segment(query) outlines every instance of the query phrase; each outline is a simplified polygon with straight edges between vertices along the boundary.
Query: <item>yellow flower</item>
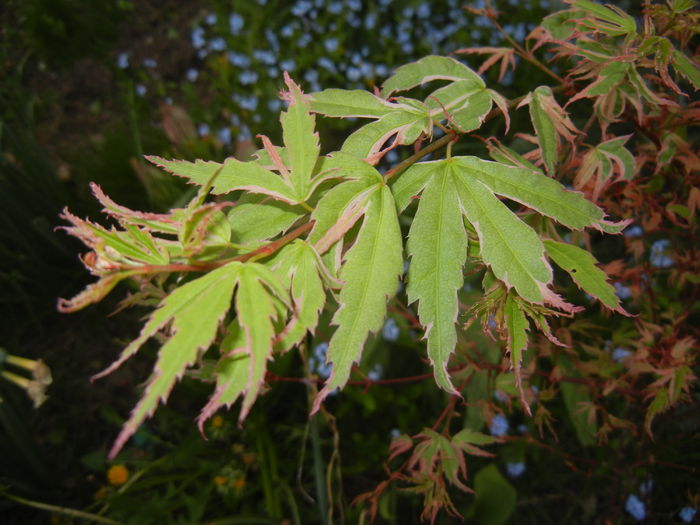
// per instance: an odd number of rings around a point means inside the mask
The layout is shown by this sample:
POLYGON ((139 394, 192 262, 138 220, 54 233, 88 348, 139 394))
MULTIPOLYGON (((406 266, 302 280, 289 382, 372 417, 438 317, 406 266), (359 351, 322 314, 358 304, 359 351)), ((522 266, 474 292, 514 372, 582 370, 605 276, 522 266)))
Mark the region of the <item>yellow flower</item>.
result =
POLYGON ((219 475, 218 475, 214 477, 214 482, 217 487, 220 487, 227 483, 228 479, 227 477, 219 475))
POLYGON ((213 428, 218 428, 222 427, 224 422, 223 417, 217 415, 212 418, 211 424, 213 428))
POLYGON ((110 467, 107 473, 107 477, 109 484, 114 486, 123 485, 128 480, 129 476, 129 471, 124 465, 118 464, 110 467))

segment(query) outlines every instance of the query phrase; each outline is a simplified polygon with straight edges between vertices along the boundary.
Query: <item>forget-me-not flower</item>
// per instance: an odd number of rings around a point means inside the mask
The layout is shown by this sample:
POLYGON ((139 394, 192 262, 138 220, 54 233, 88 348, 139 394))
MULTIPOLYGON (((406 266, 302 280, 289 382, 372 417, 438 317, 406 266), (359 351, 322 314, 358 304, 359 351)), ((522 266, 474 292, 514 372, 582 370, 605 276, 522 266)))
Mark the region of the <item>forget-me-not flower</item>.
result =
POLYGON ((490 433, 494 436, 501 437, 507 434, 509 430, 509 424, 507 418, 502 414, 498 414, 494 416, 489 424, 489 429, 490 433))
POLYGON ((636 494, 630 494, 626 501, 625 506, 626 511, 632 516, 635 520, 640 521, 644 520, 646 516, 645 505, 637 496, 636 494))

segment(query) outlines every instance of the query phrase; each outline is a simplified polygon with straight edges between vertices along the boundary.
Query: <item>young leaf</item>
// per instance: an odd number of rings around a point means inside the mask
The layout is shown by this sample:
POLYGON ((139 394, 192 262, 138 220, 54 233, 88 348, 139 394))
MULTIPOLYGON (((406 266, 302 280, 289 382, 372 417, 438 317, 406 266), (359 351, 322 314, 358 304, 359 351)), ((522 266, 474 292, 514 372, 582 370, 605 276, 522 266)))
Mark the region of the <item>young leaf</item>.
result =
POLYGON ((700 70, 697 65, 686 56, 683 52, 676 50, 672 51, 672 62, 675 70, 689 81, 697 91, 700 89, 700 70))
POLYGON ((422 111, 412 108, 407 108, 389 113, 377 120, 363 126, 349 136, 344 143, 341 151, 358 157, 362 159, 372 159, 393 136, 395 145, 410 144, 414 142, 422 132, 430 133, 432 125, 427 107, 422 111))
POLYGON ((241 162, 234 158, 229 158, 222 164, 211 161, 206 162, 199 160, 192 162, 181 160, 168 160, 153 156, 146 156, 147 160, 175 175, 188 178, 193 182, 200 185, 204 185, 218 172, 213 182, 213 194, 224 194, 236 190, 247 190, 255 193, 268 195, 276 199, 295 205, 298 201, 295 195, 295 191, 282 178, 263 168, 255 162, 241 162))
POLYGON ((172 321, 171 335, 167 342, 160 349, 154 373, 149 381, 144 394, 121 431, 108 456, 113 459, 129 438, 138 428, 144 420, 154 412, 159 401, 166 400, 174 384, 196 359, 200 352, 207 349, 214 339, 220 322, 229 310, 233 291, 240 274, 242 263, 232 262, 178 288, 165 298, 158 309, 153 313, 137 338, 123 352, 119 359, 103 372, 94 377, 100 377, 114 370, 138 350, 143 343, 172 321))
POLYGON ((507 348, 510 356, 511 366, 514 372, 515 380, 515 384, 520 394, 520 398, 524 408, 530 413, 529 406, 525 399, 522 383, 521 372, 522 353, 527 347, 528 339, 527 332, 529 324, 525 315, 518 305, 512 293, 508 293, 505 304, 504 311, 505 320, 507 331, 507 348))
POLYGON ((529 301, 540 304, 545 300, 559 306, 564 306, 563 301, 547 288, 552 278, 552 270, 544 258, 544 248, 537 234, 514 214, 481 182, 472 178, 469 170, 462 168, 454 161, 455 171, 459 176, 455 178, 461 204, 468 220, 473 225, 479 236, 481 255, 485 263, 489 265, 498 279, 502 281, 510 288, 515 288, 519 295, 529 301))
POLYGON ((483 85, 483 80, 473 71, 453 58, 440 56, 427 56, 415 62, 401 66, 383 84, 381 93, 382 97, 387 98, 393 93, 399 91, 405 91, 434 80, 449 80, 453 81, 468 80, 483 85))
POLYGON ((298 240, 283 249, 276 258, 281 262, 276 269, 276 273, 281 276, 291 290, 294 307, 294 316, 281 335, 281 339, 277 346, 282 349, 287 349, 300 342, 306 333, 314 331, 318 322, 319 315, 325 303, 326 296, 319 268, 322 263, 318 255, 312 246, 303 241, 298 240))
POLYGON ((228 213, 228 220, 232 229, 231 243, 250 245, 251 250, 257 248, 259 242, 273 237, 288 230, 298 220, 308 212, 299 206, 292 207, 274 200, 265 195, 245 194, 237 201, 237 205, 228 213))
POLYGON ((548 254, 558 266, 565 270, 582 290, 599 300, 609 309, 624 313, 619 300, 615 293, 614 287, 607 282, 607 275, 596 266, 596 260, 589 252, 571 244, 545 239, 544 244, 548 254))
POLYGON ((547 173, 553 175, 559 155, 559 135, 572 143, 574 139, 574 134, 579 132, 566 113, 559 105, 554 98, 551 88, 542 85, 528 95, 518 106, 528 105, 532 123, 537 135, 542 157, 547 173))
POLYGON ((580 193, 566 190, 561 183, 545 175, 541 171, 524 167, 514 167, 497 162, 493 162, 470 156, 468 157, 456 157, 452 160, 467 172, 469 178, 478 180, 497 194, 520 203, 574 230, 580 230, 590 226, 598 228, 604 216, 604 212, 580 193))
MULTIPOLYGON (((455 324, 457 320, 458 306, 457 290, 463 286, 463 268, 467 254, 467 239, 450 163, 429 163, 433 170, 423 191, 409 234, 407 250, 411 258, 408 274, 407 294, 409 303, 418 302, 418 314, 422 325, 426 327, 427 350, 433 367, 437 384, 446 391, 457 394, 447 372, 447 363, 456 345, 457 335, 455 324)), ((409 169, 402 177, 411 175, 409 169)), ((422 173, 426 170, 418 168, 422 173)))
POLYGON ((463 133, 479 128, 492 107, 492 96, 479 78, 479 83, 471 79, 454 82, 433 92, 426 100, 430 115, 437 123, 446 119, 451 124, 456 124, 463 133))
POLYGON ((267 361, 271 358, 275 333, 273 323, 273 319, 277 318, 277 310, 274 303, 275 299, 268 293, 267 288, 273 290, 278 297, 284 300, 288 294, 274 274, 262 264, 248 263, 241 269, 236 297, 236 311, 238 315, 238 320, 245 334, 245 341, 246 345, 243 352, 250 357, 249 374, 247 380, 244 399, 239 417, 239 422, 244 420, 257 397, 267 369, 267 361))
POLYGON ((615 6, 604 6, 589 0, 577 0, 571 4, 574 8, 582 10, 591 17, 580 22, 585 25, 590 25, 598 31, 602 32, 611 37, 618 36, 623 36, 630 37, 637 33, 636 22, 634 18, 615 6))
POLYGON ((327 89, 310 95, 311 110, 329 117, 344 118, 350 117, 371 118, 379 118, 392 112, 402 109, 400 105, 389 102, 367 91, 360 90, 327 89))
POLYGON ((347 253, 339 277, 344 283, 339 295, 340 306, 333 319, 333 324, 338 326, 331 339, 327 358, 333 365, 332 373, 314 402, 312 412, 316 412, 327 395, 337 387, 341 387, 347 382, 352 364, 358 360, 368 334, 380 329, 385 318, 387 298, 396 292, 399 277, 403 269, 402 250, 402 239, 392 193, 377 174, 380 180, 373 188, 369 196, 361 229, 353 246, 347 253))
POLYGON ((382 179, 378 172, 368 164, 359 158, 340 152, 335 152, 328 160, 328 166, 335 170, 336 175, 345 181, 325 193, 316 206, 312 214, 312 218, 315 222, 314 227, 309 237, 309 242, 313 243, 320 254, 324 253, 352 227, 362 214, 371 188, 378 183, 382 183, 382 179))
POLYGON ((290 181, 299 202, 305 201, 309 196, 313 171, 320 153, 319 138, 315 130, 315 117, 309 112, 309 102, 305 100, 299 86, 293 82, 290 76, 285 71, 284 78, 289 91, 287 95, 291 102, 286 112, 282 112, 281 119, 284 143, 286 147, 289 159, 289 164, 291 168, 290 181))
POLYGON ((246 334, 239 324, 237 319, 234 319, 227 328, 227 332, 221 344, 221 353, 224 355, 216 365, 215 369, 216 383, 216 390, 197 418, 197 423, 201 433, 204 434, 203 424, 222 406, 230 407, 245 390, 248 383, 248 378, 250 371, 250 355, 240 351, 246 348, 246 334))
POLYGON ((398 213, 401 213, 410 203, 412 199, 417 198, 419 194, 430 179, 432 175, 439 167, 441 161, 415 163, 399 177, 394 178, 391 185, 392 192, 396 203, 398 213))

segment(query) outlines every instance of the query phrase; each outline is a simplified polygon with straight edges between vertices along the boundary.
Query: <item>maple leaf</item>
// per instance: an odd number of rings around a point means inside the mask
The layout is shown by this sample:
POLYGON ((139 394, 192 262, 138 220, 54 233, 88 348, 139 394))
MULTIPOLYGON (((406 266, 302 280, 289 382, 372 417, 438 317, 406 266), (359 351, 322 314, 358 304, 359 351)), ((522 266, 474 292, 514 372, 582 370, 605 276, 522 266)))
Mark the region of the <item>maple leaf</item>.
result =
POLYGON ((387 301, 397 291, 398 279, 403 269, 402 240, 393 196, 380 174, 366 162, 346 154, 336 153, 332 159, 340 164, 338 175, 347 180, 332 189, 320 199, 312 216, 316 222, 308 241, 314 244, 319 254, 323 253, 343 238, 350 228, 362 218, 361 226, 351 248, 345 253, 339 275, 343 284, 338 296, 339 306, 332 321, 337 328, 330 340, 327 358, 333 365, 332 373, 314 401, 312 412, 316 412, 324 398, 336 387, 341 387, 347 382, 352 364, 360 358, 363 345, 369 333, 379 331, 386 315, 387 301))

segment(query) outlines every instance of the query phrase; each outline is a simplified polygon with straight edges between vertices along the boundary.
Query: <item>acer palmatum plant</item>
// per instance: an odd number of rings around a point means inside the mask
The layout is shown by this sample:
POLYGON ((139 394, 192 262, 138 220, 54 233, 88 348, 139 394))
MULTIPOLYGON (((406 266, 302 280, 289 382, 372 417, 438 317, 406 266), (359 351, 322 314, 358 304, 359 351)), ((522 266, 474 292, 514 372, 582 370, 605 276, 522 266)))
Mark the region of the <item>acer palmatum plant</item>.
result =
MULTIPOLYGON (((329 393, 346 385, 368 338, 384 326, 389 302, 395 301, 406 261, 404 314, 422 334, 437 386, 452 396, 435 424, 412 437, 397 436, 389 459, 412 453, 376 490, 361 496, 374 516, 381 493, 394 481, 425 497, 423 517, 434 522, 440 509, 458 515, 447 490, 450 485, 469 492, 465 455, 492 456, 480 446, 503 442, 502 431, 490 436, 468 427, 454 432, 454 414, 471 379, 483 371, 506 378, 501 384, 541 428, 553 427, 545 402, 560 390, 582 445, 592 444, 619 429, 637 429, 636 422, 616 414, 602 398, 641 392, 648 434, 654 417, 687 396, 696 379, 692 371, 697 349, 694 330, 674 319, 671 329, 645 313, 644 288, 653 289, 651 266, 669 271, 672 282, 697 284, 698 267, 688 241, 696 232, 698 158, 687 129, 699 121, 698 105, 690 96, 700 85, 700 75, 689 45, 698 28, 698 13, 688 0, 646 5, 642 24, 616 7, 575 0, 569 9, 550 16, 521 43, 510 40, 512 48, 461 49, 458 55, 487 55, 478 73, 453 57, 430 56, 398 68, 376 91, 330 89, 306 95, 286 72, 281 147, 260 135, 261 148, 252 160, 188 161, 147 157, 152 163, 200 187, 188 206, 161 214, 134 211, 116 204, 94 184, 93 192, 119 227, 107 228, 64 212, 68 231, 92 249, 82 260, 98 281, 70 300, 59 300, 59 310, 70 313, 100 300, 125 278, 138 282, 139 288, 124 304, 158 304, 135 339, 100 377, 116 369, 152 337, 164 342, 142 397, 109 453, 113 458, 187 371, 199 370, 198 376, 216 384, 197 421, 201 429, 210 416, 241 398, 240 421, 245 420, 266 381, 267 363, 281 353, 306 346, 308 334, 315 334, 322 311, 332 312, 333 331, 326 355, 332 371, 313 401, 312 413, 319 410, 329 393), (648 266, 610 260, 603 271, 591 251, 591 234, 619 234, 634 220, 648 233, 672 227, 681 250, 663 260, 658 247, 648 266), (515 57, 546 73, 553 81, 510 100, 487 86, 480 75, 498 63, 501 77, 516 66, 515 57), (503 340, 505 361, 490 367, 467 350, 458 336, 474 319, 503 340), (316 123, 317 116, 364 119, 338 150, 322 154, 316 123), (582 333, 582 325, 608 335, 616 323, 626 323, 625 344, 636 351, 606 348, 615 338, 582 333), (553 268, 560 268, 580 290, 586 309, 556 288, 553 268), (459 302, 466 274, 480 274, 483 293, 472 305, 459 302), (511 110, 528 106, 530 124, 509 132, 511 110), (486 122, 498 116, 504 119, 503 135, 481 137, 486 122), (394 150, 409 152, 386 171, 377 169, 394 150), (470 140, 483 155, 453 154, 470 140), (672 186, 667 204, 648 188, 672 186), (552 395, 536 396, 535 381, 543 382, 552 395), (601 320, 598 309, 625 321, 601 320), (638 317, 630 317, 622 301, 628 299, 638 317), (540 358, 548 360, 546 372, 539 369, 540 358)), ((627 248, 639 258, 646 249, 626 234, 627 248)), ((482 10, 499 28, 495 10, 482 10)))

